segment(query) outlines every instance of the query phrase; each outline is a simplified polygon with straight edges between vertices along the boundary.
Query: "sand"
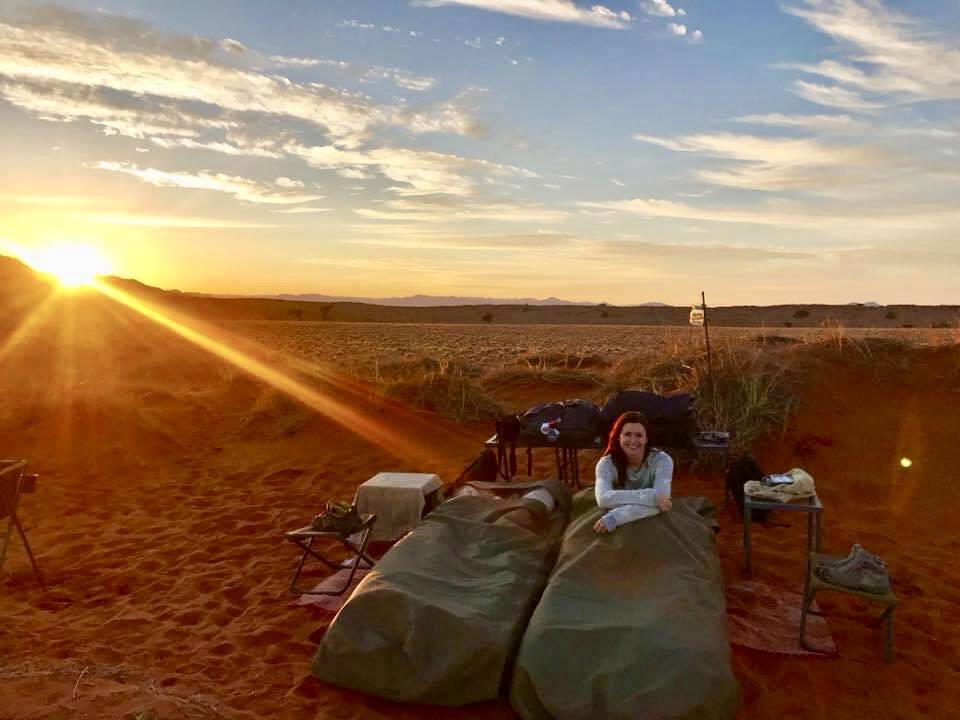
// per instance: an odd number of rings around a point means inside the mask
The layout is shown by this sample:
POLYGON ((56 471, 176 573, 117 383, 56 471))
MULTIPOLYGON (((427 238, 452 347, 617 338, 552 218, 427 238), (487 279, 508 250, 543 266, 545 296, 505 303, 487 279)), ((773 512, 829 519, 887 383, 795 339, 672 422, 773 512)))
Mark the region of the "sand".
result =
MULTIPOLYGON (((0 456, 28 458, 41 477, 36 493, 24 496, 19 513, 50 589, 42 593, 18 540, 14 540, 0 582, 0 718, 513 718, 504 701, 450 709, 403 706, 327 686, 310 677, 309 659, 332 616, 315 608, 297 606, 287 587, 298 554, 281 534, 304 523, 330 497, 350 499, 359 483, 381 470, 435 472, 449 482, 478 451, 491 429, 484 422, 463 426, 398 407, 377 407, 352 387, 301 369, 297 380, 321 396, 345 402, 378 421, 376 427, 344 427, 112 301, 91 297, 54 300, 29 321, 15 343, 8 342, 26 314, 7 316, 0 340, 0 456)), ((960 648, 954 628, 960 615, 960 539, 956 527, 960 353, 956 347, 919 350, 906 361, 862 367, 825 358, 816 380, 800 392, 797 411, 784 431, 758 447, 761 465, 775 471, 802 465, 813 475, 824 503, 824 550, 844 554, 855 541, 887 559, 901 603, 895 614, 895 663, 882 664, 882 634, 869 623, 879 612, 856 599, 830 593, 820 596, 838 651, 833 657, 787 656, 733 647, 734 669, 745 695, 739 718, 945 718, 960 699, 960 648)), ((783 515, 754 530, 754 579, 789 591, 803 588, 804 517, 783 515)), ((741 523, 730 509, 720 513, 719 552, 728 583, 742 579, 741 523)), ((674 492, 722 499, 722 483, 707 470, 681 470, 674 492)), ((519 406, 539 398, 559 399, 566 387, 511 387, 519 406)), ((270 367, 283 368, 275 350, 246 348, 270 367)), ((536 472, 549 473, 550 458, 539 458, 536 472)), ((584 453, 581 472, 589 477, 592 459, 584 453)))

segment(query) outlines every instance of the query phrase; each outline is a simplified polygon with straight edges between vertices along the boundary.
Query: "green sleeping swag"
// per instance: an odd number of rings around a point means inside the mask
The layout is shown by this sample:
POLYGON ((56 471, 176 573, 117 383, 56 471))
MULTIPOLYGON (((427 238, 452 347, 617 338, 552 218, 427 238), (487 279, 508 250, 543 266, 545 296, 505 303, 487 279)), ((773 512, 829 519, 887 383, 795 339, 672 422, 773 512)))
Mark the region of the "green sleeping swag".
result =
POLYGON ((529 527, 502 521, 504 511, 521 506, 520 502, 485 496, 456 497, 432 511, 416 529, 390 549, 362 581, 330 625, 313 660, 313 674, 322 681, 395 701, 444 705, 458 705, 497 698, 509 673, 509 664, 556 557, 557 545, 569 513, 558 510, 529 527))
POLYGON ((719 720, 733 717, 739 703, 739 687, 732 673, 722 574, 709 517, 713 510, 705 498, 677 498, 670 512, 617 527, 611 535, 597 536, 591 528, 603 512, 596 505, 592 488, 578 494, 557 562, 523 637, 513 672, 510 703, 524 720, 623 719, 676 719, 719 720))

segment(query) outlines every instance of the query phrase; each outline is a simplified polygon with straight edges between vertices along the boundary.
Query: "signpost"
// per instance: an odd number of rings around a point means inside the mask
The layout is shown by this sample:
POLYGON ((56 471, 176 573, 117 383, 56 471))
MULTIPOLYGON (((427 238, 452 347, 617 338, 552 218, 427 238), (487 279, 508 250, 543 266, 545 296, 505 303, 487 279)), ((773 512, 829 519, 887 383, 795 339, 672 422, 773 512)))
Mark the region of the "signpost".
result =
POLYGON ((689 322, 691 326, 701 326, 704 328, 706 352, 708 369, 708 375, 712 391, 713 388, 712 366, 709 337, 709 327, 707 315, 707 306, 705 300, 705 294, 703 290, 701 293, 701 304, 692 306, 690 311, 689 322))

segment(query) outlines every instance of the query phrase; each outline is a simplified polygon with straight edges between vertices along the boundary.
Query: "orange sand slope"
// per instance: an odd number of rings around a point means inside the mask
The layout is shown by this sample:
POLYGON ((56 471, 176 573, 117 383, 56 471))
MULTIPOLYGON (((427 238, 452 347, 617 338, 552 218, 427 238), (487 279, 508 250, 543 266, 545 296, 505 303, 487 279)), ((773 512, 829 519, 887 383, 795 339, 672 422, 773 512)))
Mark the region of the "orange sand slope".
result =
MULTIPOLYGON (((37 312, 4 321, 0 338, 0 456, 28 456, 41 477, 36 494, 24 496, 19 512, 50 589, 43 595, 15 538, 0 583, 0 718, 275 718, 514 718, 505 702, 449 709, 400 706, 327 686, 311 679, 308 661, 331 616, 294 604, 286 588, 297 555, 281 533, 306 521, 328 497, 350 498, 360 482, 380 470, 436 472, 449 482, 479 450, 489 425, 460 426, 393 406, 374 406, 355 382, 289 362, 269 349, 244 347, 249 354, 310 390, 310 408, 113 301, 94 297, 53 300, 37 312), (326 401, 359 409, 366 437, 319 412, 326 401)), ((881 663, 881 634, 867 622, 877 612, 843 595, 821 595, 839 653, 832 658, 778 656, 734 647, 734 668, 746 698, 738 717, 884 718, 949 717, 959 698, 960 655, 955 630, 960 604, 955 470, 960 464, 956 407, 960 389, 960 351, 955 347, 922 350, 869 365, 825 360, 786 430, 760 449, 761 464, 781 471, 800 464, 813 474, 825 506, 825 550, 842 553, 856 540, 888 560, 901 602, 895 616, 895 663, 881 663), (914 462, 908 470, 898 464, 904 455, 914 462)), ((755 533, 754 578, 784 589, 802 588, 804 518, 784 515, 755 533)), ((718 548, 728 582, 741 579, 740 521, 729 511, 722 513, 718 548)), ((720 503, 723 491, 715 476, 685 473, 675 481, 676 494, 705 494, 720 503)), ((520 388, 523 399, 556 397, 562 386, 520 388)), ((550 458, 540 458, 535 472, 549 474, 550 458)), ((589 475, 592 458, 582 457, 582 473, 589 475)))

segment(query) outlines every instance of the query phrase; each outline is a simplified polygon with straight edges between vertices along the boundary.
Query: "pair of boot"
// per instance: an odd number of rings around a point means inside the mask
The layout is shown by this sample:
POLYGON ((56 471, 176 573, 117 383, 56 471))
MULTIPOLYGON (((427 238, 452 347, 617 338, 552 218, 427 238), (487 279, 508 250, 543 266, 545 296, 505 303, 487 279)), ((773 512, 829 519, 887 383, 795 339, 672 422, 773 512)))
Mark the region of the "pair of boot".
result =
POLYGON ((356 506, 344 501, 329 500, 326 505, 324 511, 314 517, 312 525, 315 530, 326 532, 335 532, 345 537, 359 531, 363 528, 363 522, 356 506))
POLYGON ((837 560, 822 562, 817 569, 817 573, 826 581, 832 584, 856 590, 879 594, 884 594, 890 591, 890 581, 886 563, 878 556, 867 551, 860 544, 854 544, 848 556, 837 560))

